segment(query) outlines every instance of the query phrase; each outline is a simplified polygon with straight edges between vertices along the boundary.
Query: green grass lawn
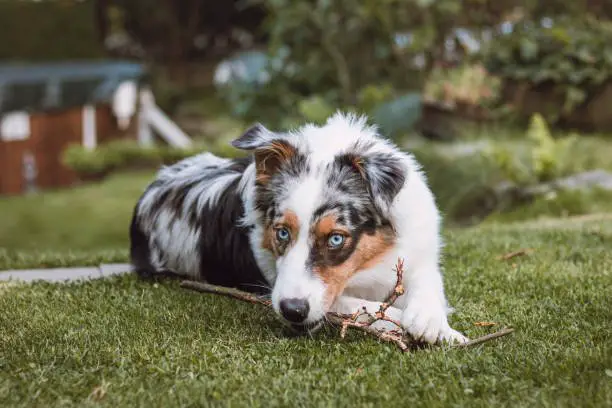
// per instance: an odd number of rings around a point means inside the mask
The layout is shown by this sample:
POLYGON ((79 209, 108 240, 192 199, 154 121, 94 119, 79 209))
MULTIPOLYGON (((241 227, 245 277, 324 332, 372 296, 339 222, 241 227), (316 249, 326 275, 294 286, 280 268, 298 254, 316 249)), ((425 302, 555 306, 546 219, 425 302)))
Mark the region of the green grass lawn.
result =
POLYGON ((129 226, 133 208, 139 196, 153 177, 154 172, 143 172, 113 175, 102 183, 89 185, 28 196, 6 197, 0 198, 0 270, 10 268, 47 267, 74 265, 94 265, 104 262, 125 262, 128 256, 129 226))
POLYGON ((260 307, 210 295, 202 295, 181 289, 174 283, 146 284, 130 276, 79 284, 55 285, 41 283, 28 286, 5 284, 0 288, 0 396, 0 406, 102 405, 109 406, 184 406, 207 405, 247 406, 556 406, 612 406, 612 220, 610 215, 573 220, 491 226, 448 232, 445 265, 448 296, 458 311, 452 315, 452 324, 473 338, 492 330, 473 326, 478 321, 496 321, 499 326, 512 325, 518 330, 510 336, 467 350, 439 348, 402 354, 393 346, 353 333, 342 341, 331 327, 309 338, 289 338, 272 315, 260 307), (525 247, 536 250, 529 256, 501 262, 496 256, 525 247))
POLYGON ((82 186, 72 189, 65 189, 28 196, 0 197, 0 247, 9 250, 73 251, 100 250, 116 250, 124 247, 128 237, 129 224, 136 201, 148 183, 152 180, 153 172, 131 173, 113 175, 103 182, 82 186))
MULTIPOLYGON (((309 338, 290 338, 272 314, 258 307, 227 299, 185 291, 172 282, 154 285, 139 281, 131 276, 71 285, 1 283, 0 292, 0 407, 11 406, 252 406, 524 406, 612 406, 612 203, 608 196, 595 193, 577 196, 561 194, 559 199, 539 201, 505 214, 497 214, 479 227, 467 229, 446 228, 445 268, 448 297, 457 310, 451 317, 452 325, 473 338, 510 324, 518 330, 510 336, 467 350, 440 348, 421 350, 408 354, 355 332, 342 341, 331 327, 309 338), (498 261, 497 256, 523 248, 534 248, 533 254, 507 261, 498 261), (475 327, 478 321, 498 322, 494 328, 475 327), (564 218, 575 213, 588 216, 564 218)), ((153 174, 148 172, 117 175, 102 183, 32 196, 0 199, 0 269, 78 265, 127 261, 128 227, 133 205, 153 174)))

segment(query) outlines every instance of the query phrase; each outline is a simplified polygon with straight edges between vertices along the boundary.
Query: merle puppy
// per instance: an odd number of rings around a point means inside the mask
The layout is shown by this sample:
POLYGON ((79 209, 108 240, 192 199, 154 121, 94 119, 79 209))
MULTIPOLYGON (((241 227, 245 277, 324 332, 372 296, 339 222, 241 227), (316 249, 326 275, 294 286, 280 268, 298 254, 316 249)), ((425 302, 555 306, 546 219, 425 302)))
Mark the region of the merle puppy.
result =
POLYGON ((323 126, 305 125, 291 132, 277 133, 256 124, 232 143, 235 147, 253 152, 248 159, 230 160, 203 153, 162 169, 140 198, 134 211, 131 229, 131 260, 136 273, 148 277, 167 273, 256 292, 270 287, 273 307, 283 321, 295 328, 315 331, 328 311, 350 314, 362 306, 374 314, 395 283, 394 265, 400 257, 405 260, 404 286, 406 291, 387 312, 412 335, 429 343, 467 341, 463 335, 450 327, 447 318, 448 309, 439 264, 441 241, 439 233, 439 215, 434 198, 415 159, 379 135, 375 127, 367 125, 365 118, 336 113, 323 126))

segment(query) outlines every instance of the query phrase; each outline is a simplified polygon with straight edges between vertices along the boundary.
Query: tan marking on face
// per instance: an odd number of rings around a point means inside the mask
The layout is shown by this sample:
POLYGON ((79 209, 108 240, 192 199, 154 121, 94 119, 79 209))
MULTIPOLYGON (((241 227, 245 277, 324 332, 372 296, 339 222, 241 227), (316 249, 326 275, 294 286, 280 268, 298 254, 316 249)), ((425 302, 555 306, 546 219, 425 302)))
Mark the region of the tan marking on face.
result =
POLYGON ((262 248, 267 250, 273 252, 275 256, 278 256, 275 250, 276 246, 275 244, 276 240, 274 227, 273 229, 272 226, 268 226, 270 227, 265 228, 261 245, 262 248))
POLYGON ((287 210, 284 214, 284 216, 281 223, 288 227, 291 232, 293 237, 296 237, 299 230, 299 222, 298 217, 296 213, 290 210, 287 210))
POLYGON ((337 224, 336 216, 332 215, 328 215, 321 218, 318 223, 314 226, 313 231, 316 239, 321 239, 326 238, 330 233, 335 232, 344 233, 345 235, 349 235, 345 227, 337 224))
POLYGON ((274 253, 275 256, 280 256, 284 250, 279 244, 276 238, 276 230, 281 227, 286 227, 289 231, 291 235, 291 241, 289 245, 296 239, 299 232, 299 220, 295 212, 288 210, 278 220, 270 224, 264 231, 262 244, 262 248, 266 249, 274 253))
MULTIPOLYGON (((376 265, 383 258, 387 252, 391 250, 395 242, 395 236, 390 227, 384 227, 377 230, 373 235, 363 234, 353 252, 349 258, 341 264, 336 266, 316 266, 313 272, 319 276, 326 285, 326 307, 330 306, 344 289, 349 279, 357 273, 372 267, 376 265)), ((350 245, 348 239, 345 245, 350 245)))
POLYGON ((278 170, 283 163, 289 161, 296 153, 296 149, 288 143, 283 141, 275 141, 264 147, 257 149, 254 153, 256 168, 256 182, 263 184, 267 183, 274 172, 278 170))

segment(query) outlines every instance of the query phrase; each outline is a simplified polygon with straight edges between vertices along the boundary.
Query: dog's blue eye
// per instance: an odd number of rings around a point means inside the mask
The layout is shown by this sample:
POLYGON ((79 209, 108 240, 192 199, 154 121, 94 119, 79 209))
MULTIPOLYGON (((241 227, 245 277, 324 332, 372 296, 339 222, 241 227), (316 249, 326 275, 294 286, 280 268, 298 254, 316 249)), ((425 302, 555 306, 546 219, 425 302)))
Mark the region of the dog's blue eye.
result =
POLYGON ((339 234, 331 234, 328 239, 328 245, 333 248, 337 248, 343 245, 345 238, 343 235, 339 234))
POLYGON ((290 237, 290 235, 289 231, 285 228, 281 228, 276 231, 276 235, 278 240, 284 242, 288 241, 290 237))

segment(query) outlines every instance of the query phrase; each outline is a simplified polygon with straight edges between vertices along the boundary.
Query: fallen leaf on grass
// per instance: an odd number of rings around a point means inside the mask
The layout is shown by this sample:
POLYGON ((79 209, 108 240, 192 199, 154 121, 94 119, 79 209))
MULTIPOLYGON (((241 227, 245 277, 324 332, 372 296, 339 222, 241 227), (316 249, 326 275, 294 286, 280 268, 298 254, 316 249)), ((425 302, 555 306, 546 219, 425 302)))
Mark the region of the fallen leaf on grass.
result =
POLYGON ((497 257, 498 260, 507 260, 520 256, 524 256, 529 254, 533 252, 534 250, 529 248, 526 248, 508 253, 505 254, 497 257))
POLYGON ((474 325, 478 327, 489 327, 494 326, 498 323, 493 322, 489 322, 483 321, 481 322, 475 322, 474 325))

